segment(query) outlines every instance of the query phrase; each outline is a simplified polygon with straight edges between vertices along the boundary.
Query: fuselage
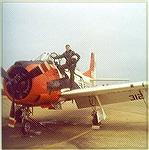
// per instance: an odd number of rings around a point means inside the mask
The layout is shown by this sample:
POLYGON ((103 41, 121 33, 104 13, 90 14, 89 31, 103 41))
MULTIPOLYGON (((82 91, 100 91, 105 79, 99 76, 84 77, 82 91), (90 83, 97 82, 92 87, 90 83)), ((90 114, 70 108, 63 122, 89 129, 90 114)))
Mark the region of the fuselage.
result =
MULTIPOLYGON (((10 85, 10 81, 4 80, 3 85, 4 83, 4 90, 6 94, 10 100, 15 100, 16 104, 31 106, 38 106, 51 108, 50 107, 59 102, 61 96, 61 92, 65 90, 70 90, 67 88, 63 89, 59 88, 55 90, 52 90, 52 91, 48 89, 47 84, 55 80, 59 80, 61 77, 61 75, 57 67, 54 63, 50 61, 51 62, 44 61, 46 60, 41 61, 37 60, 39 61, 19 61, 9 68, 7 72, 13 82, 12 81, 10 85), (32 70, 36 68, 37 67, 39 67, 42 72, 43 73, 32 78, 28 78, 23 80, 19 80, 23 77, 25 78, 29 72, 33 72, 32 70)), ((91 86, 90 78, 85 76, 80 72, 77 70, 75 70, 75 78, 74 80, 76 84, 77 84, 79 88, 83 88, 91 86)), ((70 75, 69 71, 65 70, 69 77, 70 75)))

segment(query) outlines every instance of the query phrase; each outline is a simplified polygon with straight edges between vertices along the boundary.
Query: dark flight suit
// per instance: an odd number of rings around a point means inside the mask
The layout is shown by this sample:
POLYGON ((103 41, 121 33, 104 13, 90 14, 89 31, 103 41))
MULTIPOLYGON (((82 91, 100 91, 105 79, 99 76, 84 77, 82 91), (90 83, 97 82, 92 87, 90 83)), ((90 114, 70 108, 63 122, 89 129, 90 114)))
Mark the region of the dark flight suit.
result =
POLYGON ((80 58, 80 55, 71 50, 67 50, 69 51, 66 51, 61 55, 54 57, 57 59, 61 58, 65 58, 66 59, 66 63, 62 65, 59 65, 58 68, 61 74, 64 75, 65 75, 66 79, 68 77, 66 73, 65 74, 65 69, 69 69, 70 73, 71 89, 73 85, 72 85, 74 80, 74 76, 76 64, 80 58), (77 56, 77 60, 74 58, 73 57, 73 56, 77 56))

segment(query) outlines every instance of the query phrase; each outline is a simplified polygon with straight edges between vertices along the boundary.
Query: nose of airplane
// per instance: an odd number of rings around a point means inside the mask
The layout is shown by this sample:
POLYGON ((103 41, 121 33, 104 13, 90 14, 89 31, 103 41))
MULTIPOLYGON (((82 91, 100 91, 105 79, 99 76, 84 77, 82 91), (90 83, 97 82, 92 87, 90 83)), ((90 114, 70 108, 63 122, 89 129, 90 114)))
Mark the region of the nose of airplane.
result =
POLYGON ((29 76, 29 72, 24 68, 21 66, 12 66, 8 72, 7 71, 9 78, 9 80, 5 80, 6 89, 7 89, 9 95, 14 99, 18 99, 18 100, 26 97, 29 93, 31 89, 32 85, 32 79, 30 78, 26 78, 29 76))
POLYGON ((38 66, 34 68, 30 71, 29 72, 21 65, 14 64, 14 65, 10 67, 10 69, 6 72, 3 68, 2 71, 2 76, 4 79, 4 81, 5 87, 9 95, 14 99, 20 100, 21 99, 25 98, 29 93, 32 87, 32 79, 37 76, 41 74, 42 74, 42 72, 38 66))

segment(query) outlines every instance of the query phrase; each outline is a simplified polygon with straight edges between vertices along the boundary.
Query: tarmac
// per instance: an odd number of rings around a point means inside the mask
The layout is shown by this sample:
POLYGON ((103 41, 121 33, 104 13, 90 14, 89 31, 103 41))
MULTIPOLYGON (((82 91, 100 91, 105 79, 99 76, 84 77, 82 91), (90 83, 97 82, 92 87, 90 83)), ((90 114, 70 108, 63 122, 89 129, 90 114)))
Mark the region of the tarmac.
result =
POLYGON ((31 133, 26 136, 22 135, 20 130, 21 126, 17 125, 16 128, 10 128, 7 126, 8 114, 9 116, 10 102, 6 97, 3 97, 2 104, 2 148, 5 149, 127 149, 148 149, 148 137, 147 114, 146 104, 142 101, 122 103, 108 105, 104 105, 103 107, 107 115, 107 119, 103 123, 101 128, 97 130, 92 129, 91 116, 92 109, 90 108, 78 110, 76 107, 75 103, 67 102, 63 104, 63 110, 51 110, 39 108, 34 108, 34 114, 33 118, 43 123, 46 127, 39 127, 33 128, 31 133))

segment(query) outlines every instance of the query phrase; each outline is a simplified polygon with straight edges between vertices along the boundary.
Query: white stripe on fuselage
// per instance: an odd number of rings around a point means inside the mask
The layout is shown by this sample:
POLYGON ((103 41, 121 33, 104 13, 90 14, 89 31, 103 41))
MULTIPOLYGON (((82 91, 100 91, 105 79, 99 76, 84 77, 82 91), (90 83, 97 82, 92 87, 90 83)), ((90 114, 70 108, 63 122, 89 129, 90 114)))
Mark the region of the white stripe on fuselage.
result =
MULTIPOLYGON (((74 80, 79 86, 81 88, 91 87, 92 85, 90 80, 92 79, 88 77, 83 75, 80 71, 76 70, 75 71, 74 80)), ((70 72, 68 71, 66 71, 67 74, 70 78, 70 72)))

